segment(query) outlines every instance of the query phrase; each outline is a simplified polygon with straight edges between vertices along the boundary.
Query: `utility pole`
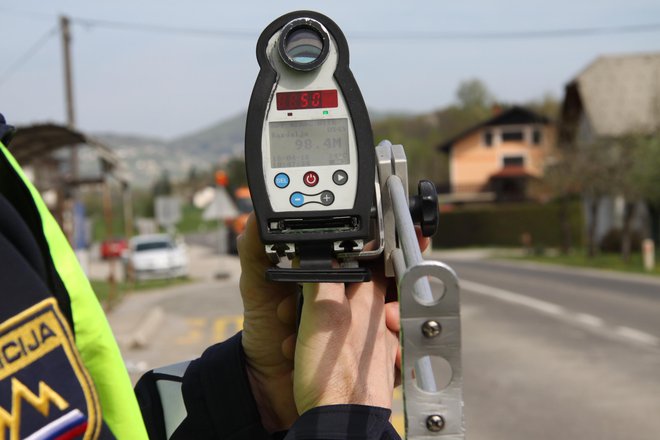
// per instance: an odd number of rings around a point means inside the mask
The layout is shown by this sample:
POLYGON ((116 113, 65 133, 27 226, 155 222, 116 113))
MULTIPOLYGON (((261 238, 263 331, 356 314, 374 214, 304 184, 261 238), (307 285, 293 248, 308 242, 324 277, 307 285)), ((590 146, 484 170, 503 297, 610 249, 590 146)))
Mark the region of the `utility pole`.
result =
MULTIPOLYGON (((85 227, 81 224, 76 224, 78 217, 74 217, 73 213, 76 212, 77 194, 77 188, 79 177, 79 166, 78 145, 74 144, 69 146, 69 165, 70 171, 69 178, 63 181, 62 193, 64 198, 62 221, 62 228, 69 241, 74 251, 78 251, 76 240, 76 229, 85 227)), ((71 41, 70 18, 62 14, 59 18, 62 46, 63 63, 64 91, 66 111, 66 124, 69 129, 75 129, 75 120, 73 90, 71 53, 71 41)))
MULTIPOLYGON (((73 93, 71 58, 71 53, 70 46, 71 42, 70 21, 67 16, 62 15, 60 18, 60 27, 62 42, 65 95, 67 126, 72 129, 75 127, 75 119, 73 93)), ((78 177, 78 153, 76 145, 71 145, 71 169, 72 179, 75 183, 78 177)))

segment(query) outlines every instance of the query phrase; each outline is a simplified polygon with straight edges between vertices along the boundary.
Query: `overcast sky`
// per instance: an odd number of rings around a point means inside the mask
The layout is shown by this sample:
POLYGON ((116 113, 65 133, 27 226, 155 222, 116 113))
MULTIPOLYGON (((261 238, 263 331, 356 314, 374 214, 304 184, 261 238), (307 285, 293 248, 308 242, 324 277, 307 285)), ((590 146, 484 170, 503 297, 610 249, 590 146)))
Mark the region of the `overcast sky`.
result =
POLYGON ((60 37, 55 33, 25 62, 24 54, 57 25, 57 15, 108 21, 230 31, 234 38, 127 30, 76 22, 73 27, 73 66, 77 127, 92 132, 134 133, 168 138, 197 130, 245 110, 258 69, 255 57, 255 43, 262 29, 281 14, 300 9, 312 9, 328 15, 345 31, 351 51, 351 67, 370 109, 427 112, 454 102, 457 85, 466 78, 480 78, 501 102, 519 102, 541 97, 548 92, 560 98, 565 84, 598 55, 660 51, 660 2, 656 0, 555 0, 547 3, 526 0, 420 1, 328 1, 231 1, 117 0, 102 3, 81 0, 19 1, 0 0, 0 45, 2 56, 0 67, 0 111, 13 124, 65 120, 60 37), (546 38, 436 38, 441 33, 472 34, 611 27, 657 24, 655 31, 546 38), (388 39, 368 38, 382 35, 392 35, 388 39), (418 38, 426 33, 436 37, 418 38))

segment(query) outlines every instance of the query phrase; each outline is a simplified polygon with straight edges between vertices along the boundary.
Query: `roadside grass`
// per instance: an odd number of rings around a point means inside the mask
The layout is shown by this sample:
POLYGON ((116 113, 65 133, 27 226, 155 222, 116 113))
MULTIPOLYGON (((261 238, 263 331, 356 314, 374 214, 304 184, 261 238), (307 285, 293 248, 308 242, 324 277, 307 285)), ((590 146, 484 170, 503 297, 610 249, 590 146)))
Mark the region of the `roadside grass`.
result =
POLYGON ((497 256, 512 259, 575 267, 592 268, 651 275, 660 276, 660 267, 657 256, 654 270, 648 272, 644 268, 642 256, 639 252, 632 255, 628 263, 624 262, 620 254, 612 253, 602 253, 592 258, 587 257, 586 252, 576 251, 566 255, 562 255, 558 253, 550 253, 538 255, 507 255, 503 254, 497 256))
POLYGON ((182 233, 199 232, 217 228, 218 220, 208 221, 202 219, 203 210, 199 209, 192 205, 182 205, 182 216, 180 221, 176 226, 177 232, 182 233))
POLYGON ((129 281, 119 281, 115 282, 115 289, 114 293, 115 297, 110 300, 111 284, 106 280, 89 280, 97 297, 101 303, 105 303, 112 301, 113 303, 126 294, 130 293, 180 285, 192 282, 191 278, 187 277, 185 278, 167 279, 149 280, 137 282, 129 281))

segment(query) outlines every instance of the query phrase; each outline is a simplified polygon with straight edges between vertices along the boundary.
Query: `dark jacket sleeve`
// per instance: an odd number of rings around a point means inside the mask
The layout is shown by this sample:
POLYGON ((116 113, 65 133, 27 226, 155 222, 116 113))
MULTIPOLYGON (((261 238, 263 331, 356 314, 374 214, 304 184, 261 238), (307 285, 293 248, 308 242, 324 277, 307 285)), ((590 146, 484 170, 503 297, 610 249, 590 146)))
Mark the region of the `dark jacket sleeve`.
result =
POLYGON ((224 342, 209 347, 200 358, 192 362, 188 368, 183 379, 182 391, 187 412, 187 416, 171 438, 175 440, 188 439, 258 440, 271 438, 262 426, 257 406, 252 395, 246 371, 240 332, 224 342))
POLYGON ((301 416, 287 433, 282 432, 269 435, 262 426, 259 413, 251 391, 245 367, 245 357, 243 352, 240 333, 223 342, 209 347, 200 358, 192 362, 184 375, 182 389, 187 416, 171 438, 175 440, 185 439, 261 440, 282 438, 300 440, 342 439, 389 440, 399 439, 398 435, 389 422, 391 411, 387 409, 356 405, 335 405, 316 408, 307 412, 301 416))
POLYGON ((391 413, 390 409, 360 405, 333 405, 314 408, 304 413, 293 425, 286 436, 285 440, 383 440, 400 440, 399 436, 389 421, 391 413))

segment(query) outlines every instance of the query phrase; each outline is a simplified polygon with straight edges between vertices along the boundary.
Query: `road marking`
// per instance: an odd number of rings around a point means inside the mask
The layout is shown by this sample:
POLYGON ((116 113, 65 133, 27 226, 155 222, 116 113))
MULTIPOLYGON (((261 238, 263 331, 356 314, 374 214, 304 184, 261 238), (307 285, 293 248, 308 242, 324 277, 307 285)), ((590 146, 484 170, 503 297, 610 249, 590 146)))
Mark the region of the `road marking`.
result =
POLYGON ((618 326, 615 331, 621 336, 631 339, 640 343, 652 345, 659 345, 660 339, 652 335, 639 330, 624 326, 618 326))
POLYGON ((188 325, 188 331, 183 335, 179 337, 174 342, 179 345, 190 345, 200 343, 203 337, 203 333, 202 329, 206 326, 206 318, 187 318, 186 322, 188 325))
POLYGON ((548 302, 528 297, 524 295, 501 289, 475 282, 464 280, 460 280, 460 286, 472 292, 487 295, 504 301, 519 304, 548 314, 557 315, 561 315, 566 313, 564 308, 558 305, 548 302))
POLYGON ((404 414, 399 412, 392 414, 391 419, 392 426, 393 426, 398 433, 402 438, 405 434, 405 425, 404 414))
POLYGON ((228 315, 215 318, 197 317, 190 317, 185 319, 188 328, 185 334, 183 334, 175 339, 175 343, 181 345, 189 345, 205 343, 216 343, 227 339, 243 328, 243 315, 228 315), (208 331, 208 325, 211 325, 211 332, 208 331))
POLYGON ((399 410, 396 408, 403 408, 403 399, 402 386, 398 386, 400 387, 395 388, 393 394, 393 403, 392 408, 397 410, 392 412, 391 418, 391 422, 393 426, 398 433, 403 439, 405 436, 405 419, 403 410, 399 410))
POLYGON ((585 313, 570 311, 559 305, 530 297, 517 293, 475 282, 466 280, 460 280, 460 287, 471 292, 491 297, 499 300, 524 306, 546 314, 554 316, 565 321, 587 327, 602 335, 619 340, 623 339, 629 342, 655 347, 660 346, 660 338, 640 330, 624 326, 619 326, 615 327, 607 324, 602 318, 585 313))
POLYGON ((591 326, 596 327, 604 327, 604 320, 596 316, 584 313, 575 313, 575 319, 581 323, 591 326))
POLYGON ((241 330, 243 326, 243 315, 234 315, 232 316, 226 316, 220 317, 215 319, 213 325, 213 342, 219 342, 224 340, 231 336, 235 333, 241 330))

